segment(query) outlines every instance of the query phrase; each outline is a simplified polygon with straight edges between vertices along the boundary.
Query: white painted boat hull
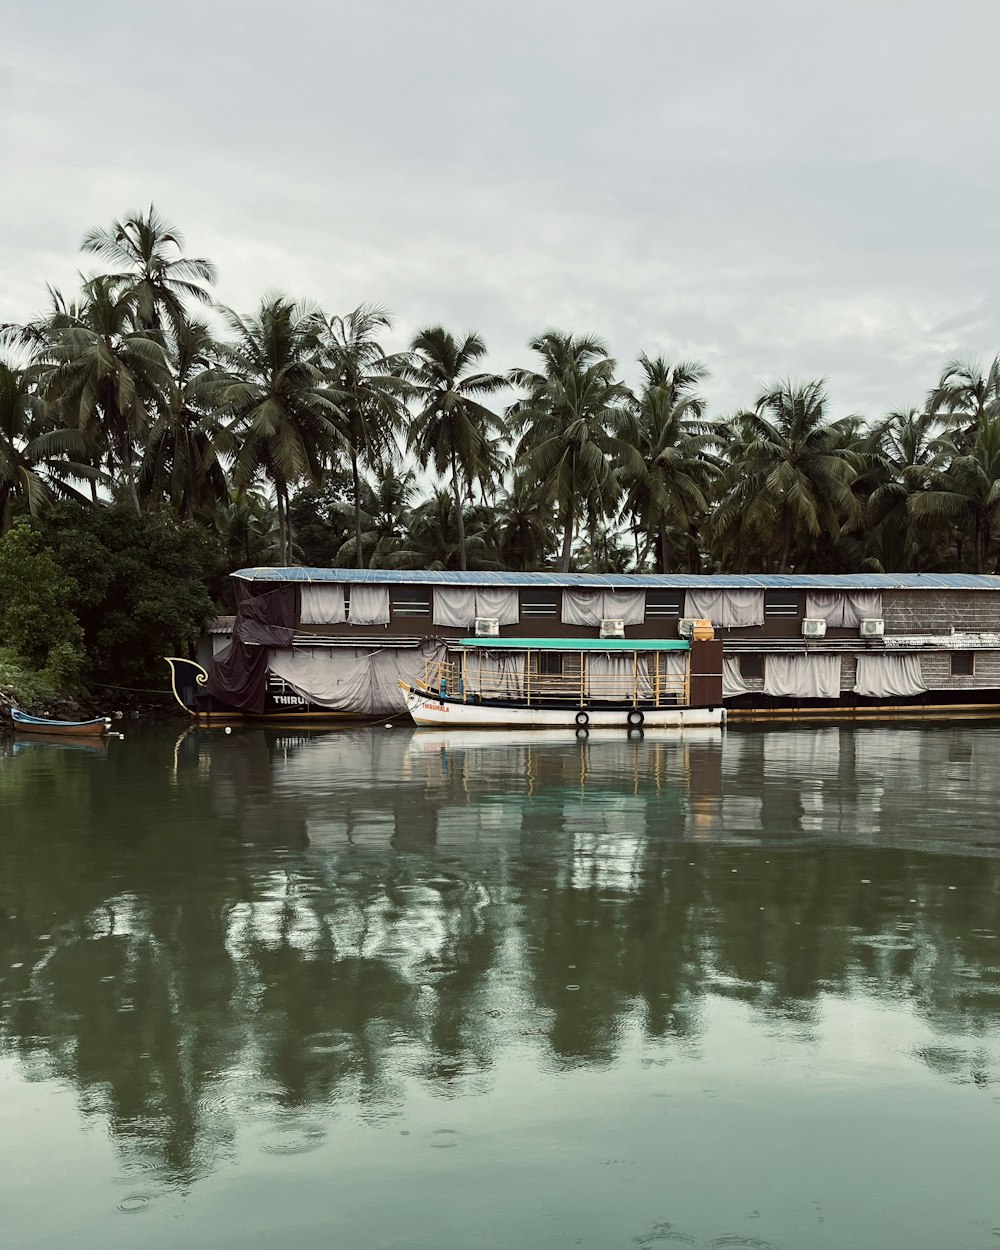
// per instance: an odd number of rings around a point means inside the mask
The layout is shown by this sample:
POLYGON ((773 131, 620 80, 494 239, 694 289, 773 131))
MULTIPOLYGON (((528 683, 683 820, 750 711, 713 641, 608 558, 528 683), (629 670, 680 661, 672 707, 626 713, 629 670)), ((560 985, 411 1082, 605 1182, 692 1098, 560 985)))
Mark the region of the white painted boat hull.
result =
MULTIPOLYGON (((437 699, 430 691, 423 691, 401 684, 404 690, 407 708, 416 725, 440 728, 534 728, 543 729, 580 727, 576 718, 581 709, 573 707, 559 708, 540 708, 515 705, 494 706, 437 699)), ((722 707, 712 708, 643 708, 643 729, 684 729, 688 727, 721 727, 725 721, 725 711, 722 707)), ((587 729, 628 729, 628 709, 604 709, 586 708, 587 729)))

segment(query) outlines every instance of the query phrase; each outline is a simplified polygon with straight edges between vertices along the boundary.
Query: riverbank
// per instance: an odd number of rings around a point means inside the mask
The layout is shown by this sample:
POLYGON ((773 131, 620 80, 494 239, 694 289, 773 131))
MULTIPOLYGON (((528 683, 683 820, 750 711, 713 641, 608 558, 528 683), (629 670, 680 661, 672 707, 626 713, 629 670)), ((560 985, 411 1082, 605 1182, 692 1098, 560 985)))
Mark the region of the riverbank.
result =
POLYGON ((89 692, 71 693, 53 689, 39 673, 15 662, 8 652, 0 652, 0 737, 7 737, 13 732, 11 709, 15 708, 33 715, 69 720, 80 720, 102 715, 114 716, 118 719, 152 724, 184 719, 171 695, 145 691, 96 686, 89 692))

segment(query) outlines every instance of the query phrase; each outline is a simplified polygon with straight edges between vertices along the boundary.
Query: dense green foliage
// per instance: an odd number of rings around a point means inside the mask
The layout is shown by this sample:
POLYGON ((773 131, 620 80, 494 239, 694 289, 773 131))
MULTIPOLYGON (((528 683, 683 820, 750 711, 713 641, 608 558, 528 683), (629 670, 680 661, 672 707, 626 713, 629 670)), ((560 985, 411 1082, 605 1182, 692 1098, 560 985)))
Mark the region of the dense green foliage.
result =
POLYGON ((215 611, 212 590, 218 594, 224 585, 223 548, 218 536, 197 522, 180 520, 165 510, 138 516, 126 505, 96 507, 64 502, 51 505, 40 519, 19 521, 0 538, 0 631, 13 663, 18 658, 54 690, 75 690, 83 673, 89 680, 114 684, 162 687, 162 655, 187 653, 215 611))
POLYGON ((16 666, 19 661, 40 674, 43 684, 54 689, 73 689, 84 666, 83 631, 74 610, 79 594, 79 586, 34 526, 22 521, 10 528, 0 541, 0 637, 3 641, 8 665, 16 666))
POLYGON ((165 510, 138 516, 126 505, 83 509, 73 504, 58 504, 49 509, 40 524, 41 534, 58 565, 77 585, 71 605, 81 625, 89 672, 96 678, 113 683, 148 685, 152 677, 162 687, 162 655, 187 653, 214 611, 211 590, 222 583, 222 551, 218 539, 199 523, 180 520, 165 510))
POLYGON ((719 418, 708 414, 702 389, 708 374, 699 363, 642 355, 631 386, 605 344, 591 335, 547 330, 529 342, 527 363, 502 375, 490 371, 483 337, 432 326, 419 330, 406 351, 390 350, 390 316, 374 304, 338 316, 272 293, 248 316, 214 303, 212 263, 184 256, 183 238, 151 209, 87 234, 83 249, 107 270, 87 276, 75 299, 51 291, 50 308, 29 324, 3 326, 0 372, 0 533, 21 513, 33 515, 59 564, 80 586, 73 604, 94 672, 137 675, 163 648, 185 646, 206 608, 205 585, 221 607, 225 567, 281 562, 398 567, 707 571, 996 570, 1000 559, 1000 364, 949 363, 921 405, 874 418, 833 417, 824 381, 771 383, 743 410, 719 418))

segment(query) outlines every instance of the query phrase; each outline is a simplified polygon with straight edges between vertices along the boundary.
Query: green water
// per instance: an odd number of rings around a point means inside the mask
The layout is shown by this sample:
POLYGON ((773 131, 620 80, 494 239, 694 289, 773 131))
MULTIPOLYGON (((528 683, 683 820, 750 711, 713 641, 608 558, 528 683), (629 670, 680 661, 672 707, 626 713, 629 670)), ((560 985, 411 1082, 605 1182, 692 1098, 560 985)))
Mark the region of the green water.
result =
POLYGON ((256 730, 209 734, 131 733, 102 752, 39 744, 0 748, 0 1246, 11 1247, 510 1247, 1000 1248, 1000 727, 743 730, 691 740, 433 734, 383 728, 311 736, 256 730))

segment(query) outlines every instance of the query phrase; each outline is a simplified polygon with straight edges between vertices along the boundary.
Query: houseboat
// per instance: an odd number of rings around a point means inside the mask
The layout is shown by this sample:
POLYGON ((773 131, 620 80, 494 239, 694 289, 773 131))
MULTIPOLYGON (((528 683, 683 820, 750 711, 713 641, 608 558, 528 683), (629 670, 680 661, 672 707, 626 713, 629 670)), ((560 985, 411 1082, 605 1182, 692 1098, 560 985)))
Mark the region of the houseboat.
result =
POLYGON ((382 719, 407 712, 407 700, 449 707, 435 723, 489 724, 483 709, 500 702, 502 714, 521 704, 526 716, 515 723, 537 724, 544 705, 560 717, 609 713, 616 724, 682 709, 707 720, 722 711, 729 720, 797 719, 811 717, 1000 716, 1000 577, 985 575, 625 575, 278 568, 252 568, 234 573, 237 610, 228 647, 216 635, 209 663, 171 658, 175 695, 198 718, 315 721, 382 719))

